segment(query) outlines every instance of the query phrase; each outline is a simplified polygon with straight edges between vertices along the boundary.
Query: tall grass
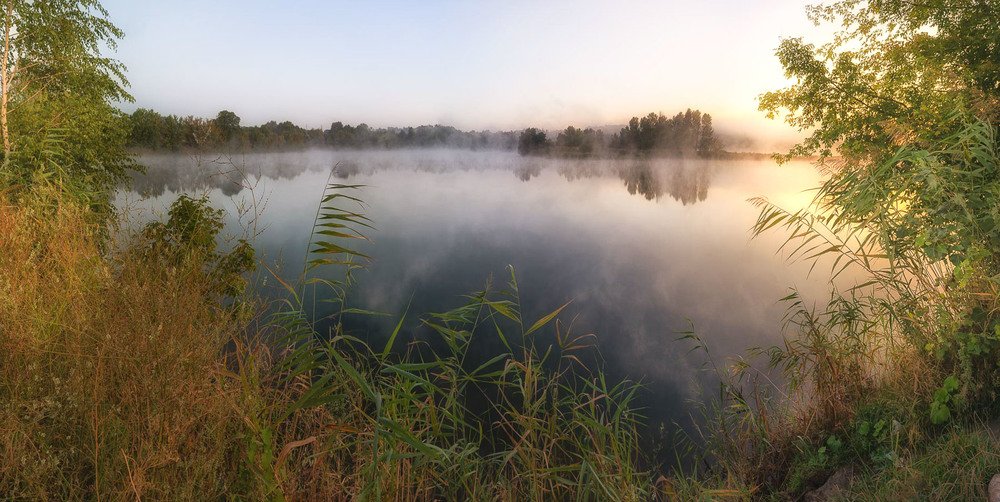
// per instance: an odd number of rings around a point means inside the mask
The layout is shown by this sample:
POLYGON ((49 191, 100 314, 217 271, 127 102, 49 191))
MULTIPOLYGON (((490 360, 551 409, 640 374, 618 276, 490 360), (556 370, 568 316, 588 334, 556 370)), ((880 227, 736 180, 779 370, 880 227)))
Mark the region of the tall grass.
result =
POLYGON ((234 464, 240 453, 239 438, 243 433, 239 395, 248 390, 234 385, 221 358, 223 346, 245 321, 241 313, 210 301, 203 268, 185 264, 169 269, 154 267, 131 252, 147 243, 133 242, 124 250, 105 255, 99 251, 97 229, 89 223, 88 211, 50 192, 30 203, 13 204, 7 194, 0 194, 0 418, 0 493, 11 499, 119 499, 139 497, 185 499, 224 496, 242 483, 234 464))
MULTIPOLYGON (((994 126, 956 114, 957 134, 936 142, 904 146, 886 162, 878 164, 841 162, 825 165, 827 177, 809 208, 789 212, 760 198, 752 201, 762 209, 753 235, 781 228, 787 237, 782 250, 794 259, 827 264, 834 279, 848 270, 862 280, 835 292, 825 307, 811 307, 794 292, 785 299, 788 307, 782 345, 751 350, 750 357, 762 357, 768 368, 783 377, 776 386, 757 367, 742 359, 731 362, 720 374, 723 382, 714 426, 706 434, 713 457, 713 482, 681 484, 688 495, 695 495, 706 486, 735 486, 746 496, 794 497, 819 484, 837 465, 860 464, 879 472, 916 466, 934 471, 935 457, 925 444, 963 445, 969 434, 960 431, 996 414, 1000 328, 997 304, 1000 246, 1000 160, 994 126), (939 439, 950 432, 956 441, 939 439)), ((989 477, 959 479, 955 470, 937 469, 959 488, 948 493, 982 494, 989 477)), ((865 483, 896 482, 891 475, 875 475, 859 485, 861 491, 886 493, 865 483)))
MULTIPOLYGON (((505 289, 487 289, 467 296, 468 303, 448 312, 425 315, 421 322, 435 336, 397 351, 402 319, 382 348, 346 335, 337 321, 329 333, 318 334, 307 321, 298 288, 288 283, 289 308, 277 315, 274 324, 288 350, 282 357, 283 385, 300 384, 302 393, 283 412, 282 419, 304 413, 322 413, 327 423, 310 438, 316 476, 336 480, 341 498, 375 500, 495 500, 534 499, 635 500, 649 497, 652 487, 648 474, 642 471, 636 431, 640 417, 630 408, 637 388, 629 383, 609 384, 601 373, 585 369, 577 352, 592 349, 583 337, 569 335, 555 319, 566 305, 531 323, 521 317, 517 281, 512 268, 505 289), (481 346, 502 347, 497 353, 482 357, 481 346), (546 330, 554 342, 539 342, 546 330)), ((372 223, 360 213, 331 202, 361 202, 349 194, 356 186, 330 185, 317 217, 317 235, 353 240, 362 239, 372 223)), ((314 243, 305 270, 334 265, 347 267, 343 280, 303 279, 307 283, 326 285, 342 308, 353 269, 366 257, 346 245, 324 240, 314 243)))
POLYGON ((253 264, 248 243, 240 240, 225 253, 217 247, 222 218, 204 199, 180 197, 165 220, 131 233, 111 224, 101 229, 84 205, 63 196, 58 186, 45 185, 0 195, 0 472, 0 495, 15 499, 99 499, 514 500, 646 500, 655 492, 636 439, 640 417, 631 405, 638 387, 630 382, 613 383, 583 363, 593 346, 557 321, 566 304, 540 319, 523 319, 514 270, 503 288, 470 293, 465 304, 447 312, 423 314, 418 322, 433 335, 423 342, 403 341, 405 317, 382 347, 345 335, 339 316, 368 314, 344 308, 354 273, 366 260, 350 243, 364 241, 373 224, 357 208, 352 186, 331 185, 323 197, 301 282, 285 283, 289 298, 268 318, 260 301, 242 293, 245 273, 253 264), (331 332, 319 334, 310 319, 307 297, 336 303, 331 332), (485 357, 482 346, 501 347, 485 357), (105 232, 125 233, 107 241, 105 232))

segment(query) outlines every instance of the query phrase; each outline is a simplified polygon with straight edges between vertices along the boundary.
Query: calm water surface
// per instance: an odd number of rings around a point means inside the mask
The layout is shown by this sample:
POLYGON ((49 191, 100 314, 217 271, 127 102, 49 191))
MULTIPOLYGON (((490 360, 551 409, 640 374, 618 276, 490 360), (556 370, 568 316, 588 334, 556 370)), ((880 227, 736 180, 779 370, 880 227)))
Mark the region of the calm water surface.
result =
MULTIPOLYGON (((782 241, 779 233, 751 241, 748 231, 758 212, 746 199, 760 195, 791 209, 805 205, 819 177, 808 163, 775 166, 772 161, 636 160, 581 160, 525 159, 512 152, 424 151, 335 152, 319 151, 220 158, 212 156, 146 155, 147 175, 133 179, 133 192, 119 194, 120 205, 163 211, 180 192, 207 193, 218 206, 230 210, 230 229, 239 232, 238 207, 264 206, 257 220, 256 248, 263 258, 291 279, 299 274, 318 202, 331 173, 335 182, 366 185, 355 194, 364 200, 377 230, 369 233, 375 243, 363 250, 374 258, 351 294, 351 304, 399 316, 410 305, 404 335, 420 338, 418 313, 443 311, 464 304, 461 295, 482 289, 490 275, 499 286, 509 277, 508 265, 517 271, 525 319, 535 319, 573 300, 562 316, 576 334, 595 333, 605 369, 616 378, 627 377, 647 384, 641 400, 653 424, 690 423, 691 402, 713 395, 715 377, 699 369, 707 358, 700 352, 688 354, 691 344, 675 341, 678 331, 694 327, 719 363, 752 347, 780 342, 783 305, 778 302, 795 285, 810 299, 824 300, 828 291, 823 273, 807 277, 808 265, 788 262, 775 252, 782 241)), ((376 343, 389 334, 395 319, 354 321, 376 343)))

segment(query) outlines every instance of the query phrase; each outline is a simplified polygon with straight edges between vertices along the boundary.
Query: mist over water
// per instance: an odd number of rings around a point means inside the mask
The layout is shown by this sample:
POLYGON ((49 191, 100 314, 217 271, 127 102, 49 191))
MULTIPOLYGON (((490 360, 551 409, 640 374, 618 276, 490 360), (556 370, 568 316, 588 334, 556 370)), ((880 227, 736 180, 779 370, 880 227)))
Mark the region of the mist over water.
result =
MULTIPOLYGON (((807 299, 825 300, 828 289, 823 272, 807 278, 808 264, 789 264, 776 252, 782 241, 778 234, 750 241, 749 230, 758 212, 746 199, 762 195, 788 208, 802 207, 811 196, 801 191, 816 186, 819 177, 807 163, 776 166, 771 161, 727 161, 662 159, 592 160, 524 158, 508 152, 422 151, 312 151, 227 158, 160 155, 143 157, 149 173, 133 178, 131 194, 119 194, 120 204, 148 195, 138 206, 164 210, 179 192, 207 193, 217 205, 235 214, 239 201, 267 201, 256 223, 263 231, 254 244, 262 258, 288 280, 299 275, 316 209, 327 181, 364 185, 355 195, 364 200, 376 230, 368 234, 375 242, 361 250, 375 258, 350 294, 350 305, 391 314, 393 318, 355 318, 347 326, 380 347, 409 303, 402 336, 410 340, 422 337, 418 314, 444 311, 464 304, 462 295, 483 289, 490 276, 496 289, 509 279, 508 265, 517 272, 524 318, 530 322, 571 301, 560 317, 577 334, 594 333, 605 369, 613 378, 627 378, 647 384, 640 401, 655 431, 659 423, 690 422, 691 401, 707 399, 715 389, 714 375, 698 370, 707 359, 701 351, 688 354, 690 343, 676 342, 677 332, 693 328, 708 345, 717 364, 754 346, 780 343, 783 306, 777 301, 796 285, 807 299)), ((264 294, 276 294, 274 287, 264 286, 264 294)), ((238 222, 232 216, 231 227, 238 232, 238 222)))

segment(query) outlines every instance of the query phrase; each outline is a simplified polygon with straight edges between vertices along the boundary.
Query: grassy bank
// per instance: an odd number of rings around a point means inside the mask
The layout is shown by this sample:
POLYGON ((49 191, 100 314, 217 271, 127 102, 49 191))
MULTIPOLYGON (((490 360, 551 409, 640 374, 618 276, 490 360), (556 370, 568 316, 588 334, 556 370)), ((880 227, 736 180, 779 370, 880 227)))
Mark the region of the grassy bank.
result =
POLYGON ((149 244, 134 236, 120 249, 104 254, 92 215, 56 192, 20 197, 15 201, 9 191, 0 202, 0 344, 0 397, 3 434, 0 461, 0 493, 11 499, 115 499, 143 497, 190 499, 222 496, 228 493, 254 493, 246 457, 247 417, 255 413, 250 403, 270 400, 264 389, 250 387, 228 365, 222 348, 233 341, 247 321, 242 309, 221 308, 207 288, 204 270, 192 261, 169 269, 144 258, 143 248, 149 244))
MULTIPOLYGON (((264 305, 243 290, 245 274, 253 264, 247 245, 236 241, 225 253, 217 246, 222 216, 200 200, 183 197, 173 205, 168 218, 127 235, 54 189, 41 186, 5 192, 0 199, 0 419, 0 493, 4 499, 85 499, 508 500, 530 499, 643 500, 653 495, 652 477, 642 469, 636 430, 639 418, 630 407, 635 385, 611 383, 583 366, 578 354, 592 349, 557 322, 559 309, 537 321, 520 318, 516 278, 512 273, 504 288, 471 294, 467 303, 450 312, 422 316, 439 338, 425 345, 370 347, 337 331, 316 333, 299 304, 299 285, 289 284, 289 298, 274 316, 263 317, 264 305), (504 347, 485 361, 469 347, 482 342, 504 347)), ((333 207, 341 199, 331 190, 318 216, 318 230, 351 233, 362 216, 333 207)), ((308 267, 344 267, 346 250, 317 239, 308 267)), ((330 299, 342 299, 350 284, 319 281, 330 299)))
POLYGON ((956 115, 950 124, 955 133, 942 139, 904 147, 887 160, 857 168, 830 169, 811 207, 793 213, 758 199, 762 211, 754 233, 782 230, 787 237, 785 251, 791 258, 812 261, 835 276, 849 269, 862 279, 835 292, 825 306, 808 305, 795 294, 789 295, 783 345, 752 350, 748 356, 766 362, 767 372, 759 372, 742 357, 721 365, 722 402, 705 437, 708 470, 695 477, 677 480, 679 498, 695 498, 729 488, 736 497, 770 500, 797 499, 840 476, 839 497, 848 500, 984 500, 989 479, 1000 471, 995 423, 1000 414, 997 390, 1000 377, 999 235, 996 230, 1000 172, 996 128, 987 122, 956 115), (772 385, 769 375, 779 373, 784 384, 772 385))

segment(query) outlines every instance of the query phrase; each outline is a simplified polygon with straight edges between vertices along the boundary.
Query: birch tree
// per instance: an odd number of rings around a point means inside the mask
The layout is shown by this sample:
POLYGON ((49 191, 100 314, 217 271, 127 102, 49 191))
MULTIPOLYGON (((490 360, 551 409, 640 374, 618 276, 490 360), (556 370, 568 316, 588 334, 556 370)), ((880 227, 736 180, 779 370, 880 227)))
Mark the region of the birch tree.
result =
POLYGON ((40 174, 45 175, 57 170, 59 175, 71 179, 79 186, 97 192, 102 192, 124 179, 127 169, 136 167, 125 149, 126 136, 124 114, 115 107, 115 103, 131 101, 122 63, 103 54, 114 51, 123 33, 109 20, 107 12, 97 0, 2 0, 0 72, 0 138, 3 172, 16 183, 29 183, 40 174))

